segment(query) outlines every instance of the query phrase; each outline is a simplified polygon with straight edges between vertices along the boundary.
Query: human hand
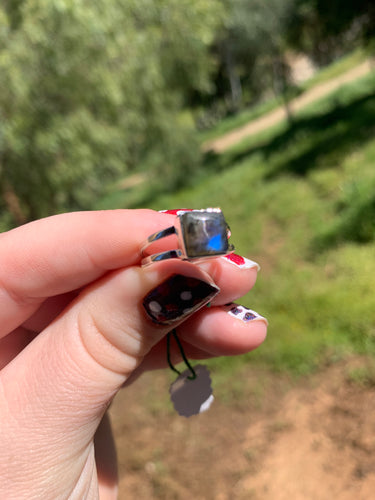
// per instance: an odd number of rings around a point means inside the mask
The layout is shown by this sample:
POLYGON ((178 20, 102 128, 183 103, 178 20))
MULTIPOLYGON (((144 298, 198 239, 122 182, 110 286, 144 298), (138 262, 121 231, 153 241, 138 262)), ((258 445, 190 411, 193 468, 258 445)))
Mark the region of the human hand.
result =
MULTIPOLYGON (((252 350, 261 344, 266 334, 266 321, 243 321, 228 313, 228 304, 248 292, 256 280, 257 266, 239 267, 222 256, 197 265, 177 260, 170 260, 145 268, 140 267, 140 246, 149 235, 174 223, 174 216, 146 210, 113 211, 65 214, 37 221, 0 235, 0 499, 116 499, 115 458, 108 421, 102 418, 114 396, 127 380, 144 370, 164 366, 166 362, 165 336, 175 326, 188 357, 198 359, 214 356, 239 354, 252 350), (178 274, 196 285, 196 302, 215 294, 217 285, 221 291, 211 301, 213 307, 203 308, 193 314, 181 311, 171 324, 157 324, 149 317, 158 313, 150 304, 149 293, 165 282, 177 286, 170 276, 178 274)), ((173 363, 179 361, 179 353, 172 352, 173 363)))

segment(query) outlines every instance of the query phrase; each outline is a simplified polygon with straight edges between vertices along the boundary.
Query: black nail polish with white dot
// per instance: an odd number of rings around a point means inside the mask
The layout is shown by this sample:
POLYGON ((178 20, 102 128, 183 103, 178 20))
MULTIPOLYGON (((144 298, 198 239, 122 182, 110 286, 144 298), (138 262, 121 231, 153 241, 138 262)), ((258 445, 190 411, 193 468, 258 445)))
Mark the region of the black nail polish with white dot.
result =
POLYGON ((217 286, 195 278, 174 274, 148 293, 142 302, 148 316, 156 323, 161 324, 171 324, 190 315, 202 307, 218 294, 220 290, 217 286))

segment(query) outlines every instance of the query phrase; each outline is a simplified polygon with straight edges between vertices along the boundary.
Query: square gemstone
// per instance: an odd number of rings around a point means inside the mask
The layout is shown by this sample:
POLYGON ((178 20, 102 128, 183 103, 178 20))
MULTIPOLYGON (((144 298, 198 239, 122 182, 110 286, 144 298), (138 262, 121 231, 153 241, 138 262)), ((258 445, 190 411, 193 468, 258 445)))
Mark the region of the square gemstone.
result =
POLYGON ((228 246, 227 225, 224 217, 221 212, 187 212, 180 216, 181 227, 186 251, 189 258, 196 258, 224 254, 228 252, 228 246))

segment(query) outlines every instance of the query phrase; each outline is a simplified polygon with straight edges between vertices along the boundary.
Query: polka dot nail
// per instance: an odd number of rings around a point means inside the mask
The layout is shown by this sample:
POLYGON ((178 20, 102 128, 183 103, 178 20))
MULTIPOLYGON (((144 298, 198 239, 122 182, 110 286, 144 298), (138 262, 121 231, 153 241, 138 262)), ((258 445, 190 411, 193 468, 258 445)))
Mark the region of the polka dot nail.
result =
POLYGON ((241 305, 236 304, 232 303, 227 305, 228 309, 228 314, 246 323, 255 320, 263 320, 268 324, 268 320, 256 312, 241 305))
POLYGON ((193 277, 187 277, 182 275, 174 274, 148 293, 143 300, 143 306, 146 312, 153 322, 160 324, 171 324, 192 314, 209 302, 219 293, 220 289, 212 283, 211 284, 193 277))

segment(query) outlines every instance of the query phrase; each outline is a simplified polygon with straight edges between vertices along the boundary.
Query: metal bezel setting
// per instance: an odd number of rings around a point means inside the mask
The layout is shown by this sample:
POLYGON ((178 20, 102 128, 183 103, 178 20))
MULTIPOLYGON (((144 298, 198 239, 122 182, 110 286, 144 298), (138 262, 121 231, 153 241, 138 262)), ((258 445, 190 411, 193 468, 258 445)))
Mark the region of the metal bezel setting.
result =
MULTIPOLYGON (((175 226, 171 226, 148 237, 141 250, 143 258, 142 265, 145 266, 168 259, 175 258, 197 262, 211 258, 226 255, 233 252, 234 246, 227 241, 230 234, 229 227, 220 208, 209 208, 201 210, 184 211, 176 216, 175 226), (194 218, 194 214, 220 214, 221 223, 225 225, 218 234, 209 240, 201 242, 202 246, 207 245, 212 241, 215 243, 209 251, 205 252, 201 250, 196 254, 188 250, 188 246, 194 246, 194 242, 186 242, 187 235, 189 231, 184 225, 188 223, 189 219, 193 219, 190 223, 194 223, 194 218), (146 250, 154 242, 174 234, 177 238, 178 248, 146 256, 146 250), (225 236, 225 242, 224 247, 222 244, 225 236), (215 251, 215 245, 220 247, 215 251)), ((197 226, 202 232, 202 224, 203 218, 199 217, 200 221, 197 221, 197 226)), ((196 241, 197 248, 199 248, 199 241, 196 241)), ((214 217, 211 222, 215 223, 214 217)))

